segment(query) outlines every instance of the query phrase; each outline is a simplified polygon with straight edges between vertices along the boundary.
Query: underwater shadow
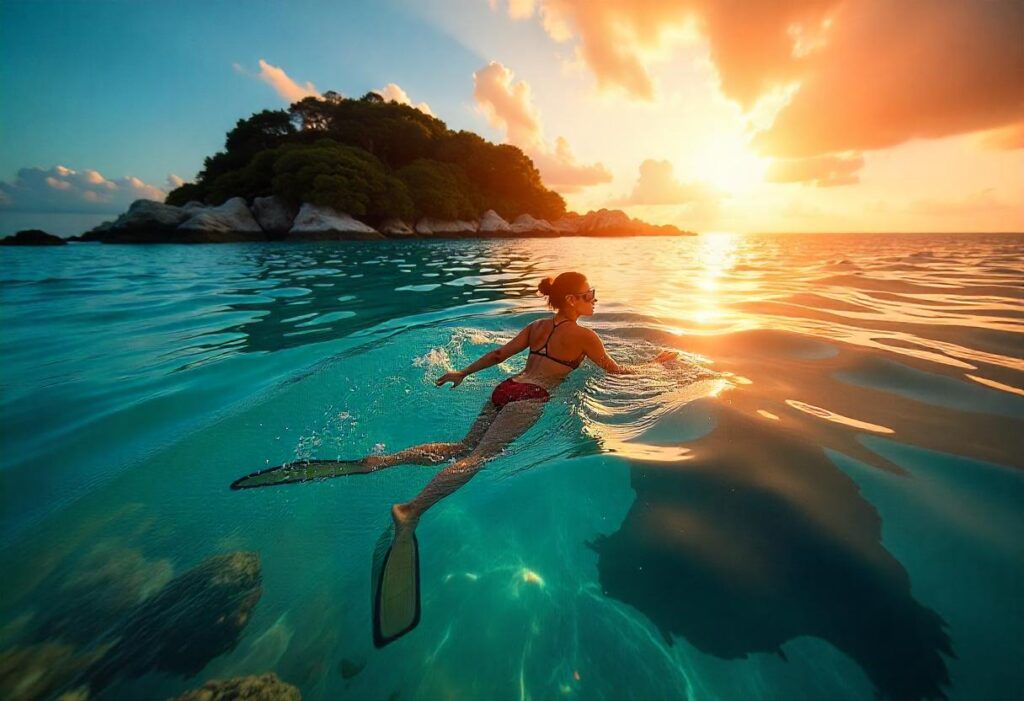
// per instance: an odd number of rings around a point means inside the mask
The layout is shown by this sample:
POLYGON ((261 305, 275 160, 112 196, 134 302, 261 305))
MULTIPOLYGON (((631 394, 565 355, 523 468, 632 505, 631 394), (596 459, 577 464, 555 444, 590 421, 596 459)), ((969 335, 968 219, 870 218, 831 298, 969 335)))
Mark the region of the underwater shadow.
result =
POLYGON ((689 445, 693 459, 672 464, 630 460, 636 498, 619 531, 595 541, 600 581, 605 593, 631 605, 651 619, 671 645, 673 635, 681 636, 703 652, 731 660, 755 653, 782 653, 781 644, 806 634, 827 641, 853 659, 863 669, 882 697, 896 699, 942 699, 950 678, 942 655, 955 656, 941 616, 913 599, 907 572, 881 544, 881 520, 875 509, 861 497, 857 485, 831 463, 823 450, 792 433, 785 433, 726 404, 719 404, 716 429, 689 445))

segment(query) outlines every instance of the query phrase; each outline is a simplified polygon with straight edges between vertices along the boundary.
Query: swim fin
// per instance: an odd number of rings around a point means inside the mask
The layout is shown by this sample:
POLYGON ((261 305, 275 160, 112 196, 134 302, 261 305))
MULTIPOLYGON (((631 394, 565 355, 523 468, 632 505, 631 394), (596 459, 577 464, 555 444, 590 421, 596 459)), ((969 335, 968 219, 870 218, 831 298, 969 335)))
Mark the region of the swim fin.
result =
POLYGON ((395 540, 393 524, 382 535, 375 548, 372 573, 373 579, 373 637, 375 646, 381 648, 412 630, 420 621, 421 610, 418 542, 414 532, 395 540))
POLYGON ((236 480, 231 485, 231 489, 236 490, 320 480, 349 475, 366 473, 374 471, 358 460, 339 461, 321 460, 314 460, 289 463, 262 470, 236 480))

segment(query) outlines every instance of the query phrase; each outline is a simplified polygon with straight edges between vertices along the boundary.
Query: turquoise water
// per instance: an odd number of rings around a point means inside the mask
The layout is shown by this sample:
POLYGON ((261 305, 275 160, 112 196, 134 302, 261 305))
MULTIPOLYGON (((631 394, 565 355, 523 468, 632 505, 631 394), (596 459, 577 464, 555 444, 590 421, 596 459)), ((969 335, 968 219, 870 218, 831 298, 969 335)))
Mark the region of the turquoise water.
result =
POLYGON ((0 403, 3 413, 0 461, 0 690, 8 698, 35 698, 86 683, 98 658, 106 661, 102 699, 166 698, 215 678, 275 672, 309 699, 653 699, 1020 698, 1024 692, 1024 514, 1024 273, 1024 235, 724 236, 672 239, 463 241, 124 247, 93 245, 0 251, 0 403), (642 377, 608 377, 586 363, 555 395, 541 421, 469 483, 428 512, 420 526, 423 614, 416 630, 381 650, 371 638, 371 552, 395 502, 410 499, 435 471, 413 465, 318 483, 232 493, 230 481, 255 469, 304 457, 345 458, 462 436, 497 381, 523 365, 522 357, 472 377, 456 390, 434 388, 433 379, 497 346, 545 311, 534 290, 541 276, 579 268, 598 290, 597 315, 587 320, 619 361, 640 361, 667 347, 681 351, 683 362, 642 377), (258 554, 262 586, 222 645, 185 663, 163 640, 176 631, 193 641, 223 623, 206 590, 192 589, 133 645, 132 663, 111 652, 140 611, 163 605, 160 594, 208 557, 240 551, 258 554))

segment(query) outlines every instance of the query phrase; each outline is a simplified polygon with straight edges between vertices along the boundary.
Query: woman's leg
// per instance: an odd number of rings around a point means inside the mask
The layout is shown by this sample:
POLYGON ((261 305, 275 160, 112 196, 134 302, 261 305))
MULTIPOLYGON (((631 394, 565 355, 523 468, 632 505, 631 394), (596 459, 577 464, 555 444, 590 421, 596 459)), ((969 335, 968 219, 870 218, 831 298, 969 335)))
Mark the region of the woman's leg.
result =
POLYGON ((497 415, 472 451, 437 474, 415 498, 404 504, 397 504, 391 509, 397 531, 413 529, 423 513, 439 500, 458 489, 476 474, 486 460, 500 453, 504 447, 528 430, 541 417, 545 402, 536 400, 519 400, 506 405, 497 415))
POLYGON ((402 464, 413 464, 431 466, 440 464, 450 459, 464 455, 472 451, 480 442, 498 413, 492 402, 488 400, 464 438, 460 441, 427 443, 413 446, 391 454, 383 455, 372 455, 364 457, 360 461, 373 471, 402 464))

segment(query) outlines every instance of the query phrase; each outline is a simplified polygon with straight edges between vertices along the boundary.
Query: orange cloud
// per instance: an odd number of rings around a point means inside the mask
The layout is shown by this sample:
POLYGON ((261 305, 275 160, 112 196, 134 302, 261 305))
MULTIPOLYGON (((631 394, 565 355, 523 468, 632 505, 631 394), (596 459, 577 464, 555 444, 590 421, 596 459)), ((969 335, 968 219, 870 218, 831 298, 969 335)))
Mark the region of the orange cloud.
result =
POLYGON ((981 135, 981 144, 986 148, 994 150, 1007 150, 1024 149, 1024 121, 1010 126, 985 132, 981 135))
POLYGON ((378 94, 386 101, 391 101, 406 105, 411 106, 428 115, 435 116, 430 107, 426 102, 421 102, 417 104, 413 103, 406 92, 401 87, 394 83, 388 83, 384 88, 374 91, 378 94))
POLYGON ((1020 223, 1024 225, 1024 216, 1019 207, 1019 203, 1011 204, 1000 199, 993 188, 987 188, 979 191, 967 194, 963 198, 950 200, 923 199, 913 202, 908 209, 915 214, 933 217, 954 217, 988 215, 998 212, 1017 212, 1020 223))
POLYGON ((281 68, 270 64, 261 58, 258 62, 260 70, 258 74, 253 74, 237 63, 232 65, 237 72, 257 78, 271 86, 280 97, 290 104, 310 96, 321 97, 321 95, 312 82, 307 81, 305 85, 300 85, 294 80, 281 68))
POLYGON ((602 164, 579 165, 566 140, 560 137, 556 140, 554 150, 546 143, 539 115, 533 102, 529 85, 523 80, 516 81, 512 72, 500 63, 492 62, 474 73, 474 99, 492 126, 505 132, 506 141, 523 149, 531 158, 548 186, 560 192, 574 192, 582 188, 611 181, 612 176, 602 164))
POLYGON ((799 88, 756 143, 769 156, 801 158, 841 152, 886 148, 917 137, 934 138, 998 127, 1021 121, 1024 116, 1024 53, 1020 48, 1024 6, 1019 0, 744 0, 602 0, 539 0, 537 13, 549 35, 557 41, 577 40, 577 53, 602 87, 617 87, 640 99, 653 98, 652 58, 693 27, 706 39, 724 94, 748 109, 765 96, 794 85, 799 88))
POLYGON ((672 165, 669 161, 648 159, 642 162, 639 169, 639 177, 630 195, 611 204, 619 206, 642 205, 678 205, 719 199, 719 193, 704 183, 698 182, 681 183, 675 179, 672 165))
POLYGON ((474 98, 492 126, 505 131, 507 141, 523 148, 534 148, 542 142, 540 119, 533 104, 530 86, 523 80, 515 81, 513 72, 499 62, 492 62, 474 73, 474 98))
POLYGON ((1024 24, 1024 3, 1003 1, 965 2, 958 0, 845 1, 835 12, 828 47, 809 59, 799 90, 757 142, 772 155, 802 157, 837 151, 878 149, 896 145, 912 138, 935 138, 1006 125, 1024 118, 1024 52, 1020 48, 1020 32, 1024 24))
POLYGON ((770 164, 765 175, 766 181, 777 183, 812 182, 816 185, 823 187, 855 184, 859 182, 859 176, 855 174, 864 166, 864 159, 860 154, 851 156, 830 155, 799 159, 777 159, 770 164))
MULTIPOLYGON (((535 0, 508 0, 507 5, 507 12, 509 17, 513 19, 526 19, 532 16, 536 5, 535 0)), ((497 9, 498 4, 497 0, 488 0, 490 6, 492 10, 497 9)))

